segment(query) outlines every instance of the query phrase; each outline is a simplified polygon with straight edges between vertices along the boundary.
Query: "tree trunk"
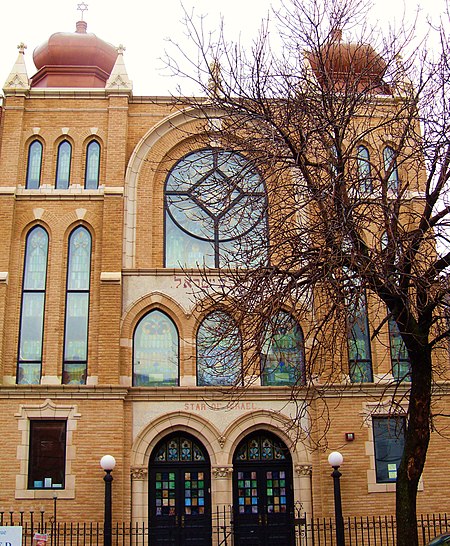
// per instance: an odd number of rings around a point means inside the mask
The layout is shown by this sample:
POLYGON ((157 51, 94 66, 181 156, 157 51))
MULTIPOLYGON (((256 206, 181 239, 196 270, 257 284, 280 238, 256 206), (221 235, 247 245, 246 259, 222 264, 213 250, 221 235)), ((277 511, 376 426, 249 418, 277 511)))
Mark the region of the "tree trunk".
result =
POLYGON ((417 518, 416 507, 417 489, 424 466, 430 437, 430 413, 432 368, 431 351, 428 347, 410 352, 412 378, 408 412, 404 451, 401 463, 398 470, 396 490, 397 546, 418 546, 417 518))

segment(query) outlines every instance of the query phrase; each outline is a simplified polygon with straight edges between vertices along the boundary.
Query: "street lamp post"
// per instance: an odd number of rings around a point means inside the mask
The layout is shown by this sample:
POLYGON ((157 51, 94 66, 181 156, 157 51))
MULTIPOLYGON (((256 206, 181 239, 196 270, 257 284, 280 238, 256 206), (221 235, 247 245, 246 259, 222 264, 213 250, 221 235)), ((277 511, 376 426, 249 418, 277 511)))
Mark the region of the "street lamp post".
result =
POLYGON ((115 466, 116 462, 114 457, 110 455, 104 455, 99 463, 105 472, 104 480, 105 484, 105 495, 104 518, 104 546, 112 546, 112 485, 113 477, 111 473, 115 466))
POLYGON ((333 469, 331 476, 333 477, 334 489, 335 518, 336 526, 336 540, 337 546, 345 546, 344 527, 342 512, 342 508, 340 484, 340 478, 342 474, 340 473, 339 468, 343 461, 343 457, 341 453, 337 452, 331 452, 327 460, 333 469))

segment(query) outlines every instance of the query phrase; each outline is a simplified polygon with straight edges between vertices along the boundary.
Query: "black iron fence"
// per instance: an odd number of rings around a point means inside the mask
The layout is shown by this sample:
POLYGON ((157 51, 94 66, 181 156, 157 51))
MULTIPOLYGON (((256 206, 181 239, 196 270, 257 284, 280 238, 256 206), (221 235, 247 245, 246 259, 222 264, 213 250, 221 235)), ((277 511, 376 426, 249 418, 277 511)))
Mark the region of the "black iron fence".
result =
MULTIPOLYGON (((37 533, 46 535, 46 546, 103 546, 103 522, 72 522, 58 521, 52 516, 47 519, 45 511, 35 512, 0 512, 0 526, 22 526, 22 546, 36 546, 32 539, 37 533)), ((395 546, 396 525, 394 516, 349 517, 344 518, 345 546, 395 546)), ((292 540, 295 546, 332 546, 336 544, 334 518, 309 518, 298 513, 292 519, 292 540)), ((233 515, 229 508, 217 509, 212 515, 212 546, 233 546, 246 543, 239 538, 233 515)), ((149 546, 149 539, 152 535, 147 523, 121 523, 115 522, 112 531, 112 546, 149 546)), ((450 532, 450 514, 421 515, 418 520, 419 543, 424 546, 434 537, 445 532, 450 532)), ((166 535, 169 539, 166 544, 183 546, 183 532, 186 523, 181 516, 171 524, 166 535)), ((263 528, 271 524, 261 517, 257 522, 260 529, 259 537, 269 536, 263 528)), ((260 539, 256 544, 265 545, 264 539, 260 539)))

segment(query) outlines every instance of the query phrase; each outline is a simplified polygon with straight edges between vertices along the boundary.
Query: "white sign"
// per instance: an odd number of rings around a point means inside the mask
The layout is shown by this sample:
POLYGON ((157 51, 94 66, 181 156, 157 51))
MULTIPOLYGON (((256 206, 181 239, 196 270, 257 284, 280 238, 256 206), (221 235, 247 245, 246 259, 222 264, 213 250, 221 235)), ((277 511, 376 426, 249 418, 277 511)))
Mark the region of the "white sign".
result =
POLYGON ((22 526, 0 526, 0 546, 22 546, 22 526))

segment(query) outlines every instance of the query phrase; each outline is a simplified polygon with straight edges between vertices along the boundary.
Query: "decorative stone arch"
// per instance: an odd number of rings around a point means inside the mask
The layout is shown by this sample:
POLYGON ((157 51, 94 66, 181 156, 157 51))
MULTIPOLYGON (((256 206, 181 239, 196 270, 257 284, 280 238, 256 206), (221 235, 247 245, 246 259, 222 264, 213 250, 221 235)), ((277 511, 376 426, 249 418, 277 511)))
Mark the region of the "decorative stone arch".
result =
MULTIPOLYGON (((148 490, 148 471, 151 455, 158 442, 170 433, 176 431, 187 432, 196 438, 202 443, 209 455, 213 475, 214 469, 218 467, 217 462, 217 454, 221 452, 220 433, 211 422, 198 415, 182 411, 177 411, 160 416, 146 425, 138 434, 134 440, 131 451, 130 468, 132 483, 132 518, 134 522, 143 522, 147 516, 148 490)), ((213 506, 214 504, 214 486, 212 492, 213 506)))
MULTIPOLYGON (((175 113, 165 118, 149 130, 141 139, 135 148, 131 156, 126 170, 125 181, 124 228, 123 251, 123 267, 127 269, 135 267, 135 262, 137 203, 137 192, 138 182, 142 167, 151 150, 164 138, 171 132, 175 131, 190 122, 201 119, 205 119, 201 110, 197 108, 190 108, 175 113)), ((220 116, 216 110, 211 109, 211 118, 214 118, 214 114, 220 116)), ((183 135, 185 139, 189 136, 186 132, 183 135)))
MULTIPOLYGON (((312 467, 308 445, 294 438, 285 431, 292 429, 292 420, 277 412, 265 410, 258 410, 247 414, 237 419, 228 426, 222 438, 223 450, 227 458, 225 468, 232 468, 234 453, 240 441, 250 434, 259 430, 265 430, 274 434, 283 441, 289 450, 292 459, 293 469, 294 501, 300 501, 302 506, 301 511, 312 515, 312 485, 311 481, 312 467)), ((229 496, 232 500, 232 483, 229 479, 229 496)))
POLYGON ((143 296, 126 309, 121 320, 121 337, 131 340, 136 326, 139 321, 145 314, 153 309, 159 309, 165 312, 173 321, 181 333, 184 327, 179 318, 180 315, 189 318, 190 314, 180 303, 170 296, 158 291, 155 291, 150 294, 143 296))

